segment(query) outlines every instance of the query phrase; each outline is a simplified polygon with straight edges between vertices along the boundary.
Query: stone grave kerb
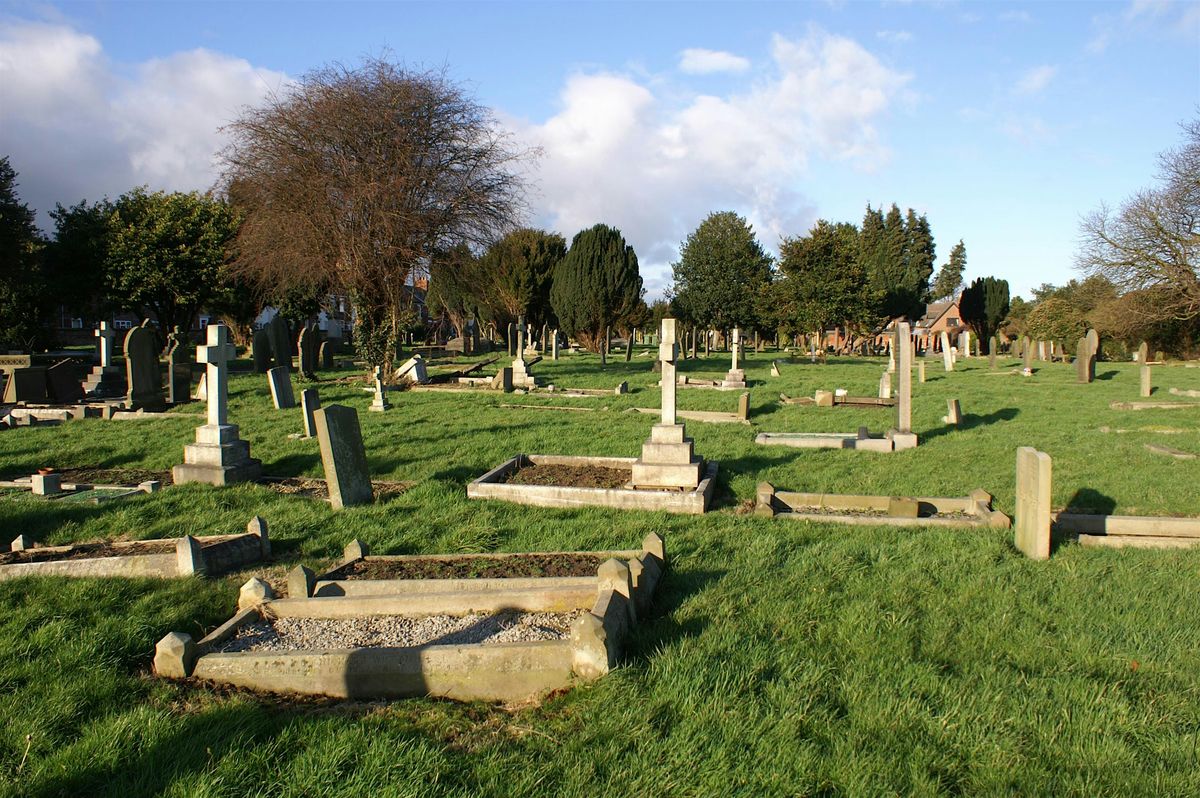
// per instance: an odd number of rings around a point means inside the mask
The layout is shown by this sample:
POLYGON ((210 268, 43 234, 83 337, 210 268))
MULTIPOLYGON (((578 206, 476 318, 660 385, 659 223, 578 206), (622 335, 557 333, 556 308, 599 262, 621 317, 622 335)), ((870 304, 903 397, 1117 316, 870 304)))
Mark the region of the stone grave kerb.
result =
POLYGON ((99 355, 101 368, 111 367, 113 358, 113 344, 114 340, 117 336, 117 332, 109 327, 108 321, 100 321, 99 328, 94 331, 94 336, 98 338, 99 342, 99 355))

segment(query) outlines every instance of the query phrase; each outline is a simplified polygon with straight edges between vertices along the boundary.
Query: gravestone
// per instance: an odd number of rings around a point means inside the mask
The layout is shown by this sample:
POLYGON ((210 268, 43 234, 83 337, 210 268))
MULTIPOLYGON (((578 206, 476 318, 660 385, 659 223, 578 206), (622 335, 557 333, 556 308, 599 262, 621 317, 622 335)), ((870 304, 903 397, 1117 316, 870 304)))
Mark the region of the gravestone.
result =
POLYGON ((631 482, 635 487, 695 489, 699 485, 703 463, 695 454, 693 441, 685 436, 685 426, 677 421, 676 402, 677 365, 679 346, 676 340, 676 319, 664 318, 662 322, 659 349, 659 359, 662 363, 662 420, 652 428, 650 438, 644 443, 641 456, 633 465, 631 482))
POLYGON ((941 342, 944 371, 950 372, 954 371, 953 353, 951 349, 950 341, 947 331, 942 331, 940 335, 940 344, 941 342))
POLYGON ((512 367, 502 367, 493 378, 491 384, 492 389, 500 390, 506 393, 510 393, 514 390, 513 373, 512 367))
POLYGON ((507 335, 508 357, 515 357, 517 352, 516 339, 516 325, 510 322, 507 331, 508 335, 507 335))
POLYGON ((1024 338, 1022 344, 1023 369, 1025 373, 1031 373, 1033 355, 1031 343, 1028 338, 1024 338))
POLYGON ((277 366, 268 370, 267 374, 272 398, 275 409, 288 409, 296 406, 294 393, 288 368, 284 366, 277 366))
POLYGON ((890 399, 892 387, 891 374, 885 370, 882 374, 879 383, 878 394, 880 399, 890 399))
POLYGON ((889 360, 887 369, 888 373, 896 373, 896 355, 893 343, 895 336, 889 339, 888 350, 888 354, 889 360))
POLYGON ((48 399, 47 390, 47 369, 43 367, 12 368, 5 383, 3 401, 7 403, 46 403, 48 399))
POLYGON ((130 409, 161 410, 165 408, 161 374, 159 366, 158 347, 154 333, 145 327, 133 327, 126 336, 124 343, 127 388, 126 401, 130 409))
POLYGON ((961 414, 960 401, 957 399, 947 399, 947 415, 943 418, 943 422, 952 426, 958 426, 961 421, 961 414))
POLYGON ((557 361, 559 358, 559 332, 556 328, 552 333, 551 346, 551 356, 552 360, 557 361))
POLYGON ((1148 362, 1149 355, 1148 344, 1145 340, 1140 345, 1137 351, 1137 361, 1143 364, 1148 362))
POLYGON ((102 321, 93 335, 98 339, 99 351, 99 365, 93 368, 83 384, 84 393, 100 398, 118 396, 125 392, 125 384, 121 369, 113 365, 114 343, 117 332, 109 327, 108 322, 102 321))
POLYGON ((918 361, 918 377, 919 383, 926 383, 926 362, 923 358, 922 360, 918 361))
POLYGON ((738 408, 737 414, 739 419, 744 421, 748 420, 749 414, 750 392, 745 392, 739 395, 738 408))
POLYGON ((517 354, 514 358, 511 367, 513 386, 527 388, 537 387, 537 380, 530 372, 524 358, 526 351, 527 342, 524 324, 518 326, 516 342, 516 348, 517 354))
POLYGON ((207 401, 208 396, 207 387, 207 373, 202 373, 195 392, 193 398, 200 401, 207 401))
POLYGON ((270 334, 266 328, 253 333, 251 340, 251 351, 254 373, 265 374, 271 366, 272 359, 270 334))
POLYGON ((319 333, 314 325, 307 324, 302 327, 297 337, 297 349, 299 360, 299 369, 301 374, 308 378, 314 377, 317 369, 317 349, 319 333))
POLYGON ((287 322, 282 316, 276 315, 266 326, 271 346, 272 360, 276 367, 284 367, 290 372, 292 368, 292 358, 290 334, 287 322))
POLYGON ((1090 341, 1086 337, 1079 339, 1077 346, 1077 358, 1076 362, 1077 378, 1077 383, 1089 383, 1093 382, 1095 374, 1095 360, 1091 350, 1090 341))
POLYGON ((304 432, 304 437, 310 438, 316 435, 314 415, 315 411, 320 408, 320 404, 318 392, 317 388, 309 388, 302 391, 301 396, 301 404, 303 412, 304 432))
POLYGON ((383 366, 376 366, 372 372, 374 393, 372 403, 367 410, 377 412, 382 412, 390 409, 390 404, 387 398, 385 388, 383 382, 383 366))
POLYGON ((196 428, 196 443, 184 446, 184 463, 173 468, 174 483, 201 482, 216 485, 226 485, 238 482, 257 480, 261 473, 261 461, 251 458, 248 442, 239 439, 237 426, 228 423, 228 362, 236 357, 236 349, 229 340, 228 328, 222 324, 209 324, 206 330, 207 344, 196 348, 196 362, 206 364, 204 381, 207 386, 207 424, 196 428))
POLYGON ((425 362, 423 358, 420 354, 416 354, 397 369, 395 373, 395 380, 401 383, 424 384, 429 381, 425 362))
POLYGON ((998 345, 996 337, 994 335, 989 338, 989 370, 995 370, 997 365, 997 359, 998 345))
POLYGON ((1014 545, 1032 560, 1047 560, 1050 553, 1051 457, 1030 447, 1019 447, 1016 456, 1016 505, 1014 517, 1014 545))
POLYGON ((741 366, 741 341, 739 328, 733 327, 730 346, 731 354, 731 368, 720 385, 727 388, 746 388, 745 373, 741 366))
POLYGON ((335 511, 347 506, 373 502, 373 493, 357 411, 352 408, 336 405, 314 410, 314 420, 331 506, 335 511))
POLYGON ((334 368, 335 364, 334 357, 334 352, 335 346, 332 339, 328 339, 319 343, 318 350, 318 360, 321 369, 328 370, 334 368))
POLYGON ((186 335, 176 326, 168 337, 167 362, 167 401, 171 404, 182 404, 190 401, 192 352, 191 345, 186 335))
POLYGON ((1140 369, 1140 396, 1144 398, 1150 397, 1152 393, 1151 376, 1151 367, 1148 365, 1142 365, 1140 369))
POLYGON ((915 447, 918 443, 916 434, 912 432, 911 407, 913 346, 909 323, 902 322, 897 327, 895 348, 898 349, 898 361, 897 365, 898 379, 896 429, 889 434, 896 451, 915 447))
POLYGON ((53 365, 46 370, 46 385, 50 401, 54 403, 65 404, 75 403, 82 399, 84 394, 78 367, 72 361, 64 360, 53 365))
POLYGON ((1093 328, 1089 328, 1085 337, 1087 341, 1090 353, 1093 363, 1093 372, 1094 370, 1094 362, 1099 359, 1100 351, 1100 341, 1097 331, 1093 328))

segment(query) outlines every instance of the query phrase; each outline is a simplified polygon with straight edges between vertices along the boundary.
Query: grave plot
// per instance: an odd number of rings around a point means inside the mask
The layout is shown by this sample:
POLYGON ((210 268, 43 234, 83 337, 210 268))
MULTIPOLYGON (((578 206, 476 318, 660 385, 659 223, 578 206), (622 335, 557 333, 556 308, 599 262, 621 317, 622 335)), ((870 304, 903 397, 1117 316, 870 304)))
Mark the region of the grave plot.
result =
MULTIPOLYGON (((799 448, 828 448, 883 452, 891 452, 913 448, 918 445, 918 438, 911 428, 912 342, 908 323, 900 323, 893 334, 900 353, 897 371, 899 378, 898 396, 895 402, 896 414, 896 427, 879 436, 871 436, 866 427, 861 427, 857 433, 776 433, 764 432, 756 436, 755 443, 762 445, 781 445, 799 448)), ((832 406, 833 395, 826 392, 818 392, 818 398, 827 398, 827 406, 832 406)))
POLYGON ((1014 520, 1014 546, 1031 559, 1044 560, 1049 558, 1052 540, 1059 543, 1073 541, 1087 547, 1186 548, 1200 546, 1200 518, 1129 516, 1076 513, 1068 511, 1053 512, 1051 508, 1052 462, 1049 455, 1029 447, 1020 447, 1016 456, 1016 510, 1014 520))
POLYGON ((647 613, 666 564, 662 538, 651 533, 638 551, 372 557, 357 540, 347 547, 345 559, 320 579, 301 566, 289 576, 289 597, 277 599, 268 584, 253 578, 242 587, 238 614, 197 643, 186 633, 170 633, 157 643, 154 668, 158 676, 216 682, 258 690, 363 699, 385 699, 428 696, 513 703, 535 700, 553 691, 600 678, 616 665, 628 630, 647 613), (541 576, 547 569, 575 575, 541 576))
POLYGON ((800 520, 825 521, 856 525, 927 526, 1009 528, 1010 517, 991 508, 992 496, 980 488, 961 498, 879 496, 788 492, 778 491, 769 483, 758 484, 755 514, 800 520))
POLYGON ((154 493, 161 489, 162 485, 170 482, 170 474, 142 470, 73 468, 60 471, 52 469, 44 469, 33 475, 0 480, 0 487, 22 492, 31 491, 33 495, 56 501, 100 503, 145 494, 154 493))
POLYGON ((32 575, 54 575, 76 577, 152 577, 165 578, 214 575, 269 558, 270 546, 266 521, 255 516, 242 534, 198 537, 187 536, 173 539, 84 543, 65 546, 30 546, 22 535, 12 542, 12 551, 0 554, 0 580, 32 575))
POLYGON ((898 399, 890 398, 852 396, 845 392, 817 390, 812 398, 806 397, 790 397, 785 394, 780 393, 780 400, 782 404, 824 407, 846 406, 855 407, 895 407, 898 399))
MULTIPOLYGON (((738 408, 736 412, 730 413, 715 411, 698 411, 676 410, 676 415, 684 420, 708 423, 737 423, 749 425, 749 392, 743 392, 738 399, 738 408)), ((660 414, 659 408, 630 408, 627 412, 636 412, 649 415, 660 414)))
POLYGON ((684 424, 676 422, 675 393, 675 360, 678 355, 673 319, 664 319, 660 350, 663 373, 662 422, 653 427, 639 458, 536 455, 518 454, 467 485, 467 498, 500 500, 545 507, 603 506, 624 509, 662 510, 679 513, 698 514, 705 512, 714 490, 718 463, 704 461, 693 452, 693 441, 685 436, 684 424))

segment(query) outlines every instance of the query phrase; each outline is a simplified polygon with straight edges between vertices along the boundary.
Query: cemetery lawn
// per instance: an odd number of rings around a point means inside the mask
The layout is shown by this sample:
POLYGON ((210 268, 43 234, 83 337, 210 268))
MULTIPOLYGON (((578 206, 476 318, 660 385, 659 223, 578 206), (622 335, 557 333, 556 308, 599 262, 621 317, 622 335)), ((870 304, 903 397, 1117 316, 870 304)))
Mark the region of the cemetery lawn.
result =
MULTIPOLYGON (((624 409, 659 406, 649 357, 600 365, 592 355, 541 362, 533 373, 562 387, 611 388, 628 379, 632 393, 583 399, 474 393, 393 392, 388 413, 366 413, 371 396, 353 371, 324 372, 320 401, 357 407, 374 478, 412 484, 377 504, 333 513, 320 501, 251 484, 224 489, 193 485, 97 506, 0 491, 0 528, 7 539, 24 532, 40 543, 231 533, 257 513, 268 520, 276 561, 213 580, 22 579, 0 583, 0 793, 13 796, 712 795, 1200 795, 1200 551, 1103 550, 1063 544, 1046 563, 1026 560, 1011 546, 1011 531, 865 527, 766 519, 747 514, 760 479, 789 490, 958 497, 983 487, 1012 515, 1015 449, 1026 444, 1051 454, 1055 505, 1132 515, 1200 515, 1200 463, 1151 454, 1147 442, 1200 453, 1200 409, 1110 411, 1110 401, 1138 401, 1137 365, 1099 362, 1095 384, 1077 385, 1073 366, 1040 364, 1034 378, 989 374, 985 358, 962 361, 952 375, 930 358, 927 383, 913 385, 917 449, 894 454, 756 446, 757 432, 886 430, 893 410, 783 406, 776 399, 840 387, 874 396, 884 360, 832 359, 829 365, 781 364, 782 377, 769 377, 771 353, 750 354, 751 425, 686 423, 698 453, 721 462, 716 508, 699 517, 596 509, 550 510, 465 499, 465 484, 516 453, 636 456, 655 419, 624 409), (665 536, 670 566, 653 611, 631 638, 623 666, 597 682, 521 709, 423 699, 388 703, 297 700, 157 680, 148 674, 155 644, 168 630, 202 635, 233 614, 240 583, 261 572, 278 584, 297 562, 322 571, 355 536, 382 554, 631 548, 652 530, 665 536), (947 397, 962 400, 962 428, 943 428, 947 397), (501 408, 504 403, 591 407, 580 413, 501 408)), ((204 406, 194 403, 170 412, 179 418, 124 422, 91 420, 0 432, 0 473, 27 474, 41 466, 165 470, 180 462, 204 406)), ((274 411, 262 375, 232 378, 230 415, 270 476, 322 477, 317 441, 287 438, 301 429, 300 410, 274 411)), ((679 408, 735 411, 738 392, 680 389, 679 408)), ((1155 399, 1173 400, 1166 387, 1200 389, 1200 369, 1154 367, 1155 399)), ((729 367, 726 353, 680 364, 682 373, 713 380, 729 367)))

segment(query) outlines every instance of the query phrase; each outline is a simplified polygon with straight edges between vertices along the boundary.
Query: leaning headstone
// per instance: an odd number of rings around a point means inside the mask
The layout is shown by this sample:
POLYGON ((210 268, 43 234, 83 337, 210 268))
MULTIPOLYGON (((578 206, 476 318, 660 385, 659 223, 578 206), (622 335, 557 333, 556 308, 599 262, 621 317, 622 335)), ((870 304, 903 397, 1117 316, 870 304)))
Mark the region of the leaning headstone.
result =
POLYGON ((1140 396, 1144 398, 1150 397, 1152 393, 1151 376, 1151 367, 1148 365, 1142 365, 1140 369, 1140 396))
POLYGON ((268 377, 271 395, 275 409, 288 409, 296 406, 294 393, 289 372, 287 366, 276 366, 268 370, 268 377))
POLYGON ((1014 522, 1015 533, 1014 540, 1016 547, 1031 559, 1044 560, 1050 556, 1051 457, 1030 447, 1019 447, 1016 456, 1016 504, 1014 522))
POLYGON ((314 419, 331 506, 335 511, 344 507, 373 502, 373 494, 357 412, 352 408, 336 405, 315 410, 314 419))
POLYGON ((208 387, 207 423, 196 429, 196 443, 185 446, 184 463, 173 468, 173 480, 176 484, 199 482, 217 485, 256 480, 261 475, 261 461, 250 458, 249 444, 239 439, 237 426, 228 423, 228 362, 236 356, 236 348, 229 342, 228 328, 221 324, 210 324, 207 328, 207 345, 197 347, 197 362, 206 364, 205 383, 208 387))
POLYGON ((202 374, 197 386, 195 393, 193 394, 193 398, 200 401, 207 401, 208 396, 207 387, 207 373, 202 374))
POLYGON ((46 367, 32 367, 12 368, 8 374, 4 389, 3 402, 8 403, 44 403, 48 401, 46 367))
POLYGON ((289 372, 292 368, 292 358, 290 334, 287 322, 282 316, 276 315, 268 324, 266 328, 268 332, 271 349, 272 359, 276 367, 286 367, 289 372))
POLYGON ((125 337, 124 346, 126 362, 127 390, 127 404, 133 409, 163 410, 165 406, 158 355, 158 346, 153 332, 145 327, 133 327, 125 337))
POLYGON ((317 388, 309 388, 301 391, 301 404, 303 413, 304 431, 304 437, 309 438, 316 435, 314 415, 315 411, 320 408, 320 404, 318 392, 317 388))
POLYGON ((1100 342, 1098 332, 1093 328, 1089 328, 1085 336, 1089 349, 1093 363, 1099 358, 1100 352, 1100 342))
POLYGON ((949 337, 946 331, 942 331, 940 337, 940 341, 942 348, 943 364, 945 372, 952 372, 954 369, 953 354, 949 337))
POLYGON ((947 399, 947 415, 943 418, 943 422, 952 426, 958 426, 961 421, 961 414, 960 401, 957 399, 947 399))
POLYGON ((425 362, 420 354, 416 354, 396 370, 395 375, 395 380, 401 383, 424 384, 429 381, 425 362))
POLYGON ((265 328, 253 333, 251 340, 251 354, 255 373, 264 374, 271 366, 272 357, 269 331, 265 328))

